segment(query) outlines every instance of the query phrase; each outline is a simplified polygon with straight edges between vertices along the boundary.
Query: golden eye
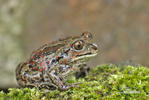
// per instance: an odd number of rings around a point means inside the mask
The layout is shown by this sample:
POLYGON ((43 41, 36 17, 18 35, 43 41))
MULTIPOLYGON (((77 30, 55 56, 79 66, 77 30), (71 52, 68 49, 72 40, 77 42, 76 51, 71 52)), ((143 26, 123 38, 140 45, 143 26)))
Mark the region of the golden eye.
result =
POLYGON ((79 50, 83 49, 84 43, 83 41, 79 40, 80 41, 76 41, 73 46, 75 46, 73 47, 77 50, 79 50))

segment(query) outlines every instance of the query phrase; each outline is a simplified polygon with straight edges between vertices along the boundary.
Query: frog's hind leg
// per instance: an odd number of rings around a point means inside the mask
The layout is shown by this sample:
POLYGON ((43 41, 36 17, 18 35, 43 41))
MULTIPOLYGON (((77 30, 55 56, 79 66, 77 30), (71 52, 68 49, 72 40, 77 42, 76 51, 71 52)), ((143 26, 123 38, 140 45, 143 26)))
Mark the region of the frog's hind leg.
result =
POLYGON ((68 83, 67 85, 63 77, 64 76, 59 75, 61 74, 56 74, 56 72, 55 71, 51 71, 53 72, 49 74, 51 76, 49 76, 52 82, 50 83, 53 83, 55 87, 61 91, 65 91, 71 88, 76 87, 76 85, 80 84, 81 83, 76 83, 68 85, 68 83))
MULTIPOLYGON (((24 62, 20 64, 19 64, 16 70, 16 77, 18 85, 22 87, 28 87, 32 88, 35 87, 39 87, 39 85, 42 79, 40 76, 43 74, 38 72, 39 71, 35 71, 34 72, 33 67, 30 67, 31 65, 25 62, 24 62)), ((34 67, 36 67, 35 65, 34 67)))
POLYGON ((24 62, 20 63, 17 67, 15 73, 16 71, 16 79, 19 86, 24 87, 26 86, 27 80, 24 79, 24 74, 23 76, 22 71, 23 67, 27 65, 27 63, 24 62))

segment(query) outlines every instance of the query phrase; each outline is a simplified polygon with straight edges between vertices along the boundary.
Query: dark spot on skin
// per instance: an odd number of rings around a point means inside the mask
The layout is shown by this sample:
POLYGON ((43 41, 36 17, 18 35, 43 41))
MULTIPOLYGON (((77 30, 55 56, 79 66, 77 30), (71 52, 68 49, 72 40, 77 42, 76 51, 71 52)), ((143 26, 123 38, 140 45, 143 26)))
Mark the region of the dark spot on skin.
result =
POLYGON ((30 64, 29 63, 29 68, 33 68, 34 67, 30 64))
POLYGON ((51 61, 51 65, 52 64, 56 63, 56 59, 54 59, 51 61))
POLYGON ((49 55, 52 53, 49 52, 45 54, 49 55))
POLYGON ((32 77, 31 83, 34 83, 35 81, 35 79, 34 81, 32 77))
POLYGON ((21 78, 17 77, 16 76, 16 80, 19 80, 21 78))
POLYGON ((53 73, 57 76, 57 72, 53 73))
POLYGON ((89 66, 86 70, 87 70, 88 73, 90 70, 89 66))
POLYGON ((69 49, 68 49, 63 53, 67 54, 70 50, 70 47, 69 49))
POLYGON ((62 57, 63 59, 63 56, 59 56, 56 60, 59 61, 62 57))
POLYGON ((45 63, 48 65, 51 63, 48 61, 45 63))
POLYGON ((50 52, 46 52, 45 54, 46 56, 50 55, 50 52))
POLYGON ((58 78, 62 81, 63 81, 63 78, 62 77, 58 78))
POLYGON ((33 59, 36 60, 40 58, 40 56, 36 54, 36 55, 33 56, 33 59))
POLYGON ((27 73, 25 71, 24 76, 27 76, 27 73))

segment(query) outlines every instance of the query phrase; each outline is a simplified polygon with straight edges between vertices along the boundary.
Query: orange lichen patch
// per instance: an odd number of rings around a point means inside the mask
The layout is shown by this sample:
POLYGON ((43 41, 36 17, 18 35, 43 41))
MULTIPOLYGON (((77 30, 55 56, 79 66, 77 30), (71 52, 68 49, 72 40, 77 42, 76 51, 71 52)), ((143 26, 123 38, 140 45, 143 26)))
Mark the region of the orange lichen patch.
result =
POLYGON ((60 56, 56 56, 56 59, 60 58, 58 57, 60 56))
POLYGON ((39 68, 38 67, 34 67, 33 69, 34 71, 38 71, 39 68))
POLYGON ((40 62, 40 66, 42 66, 42 62, 40 62))
POLYGON ((63 59, 62 62, 64 64, 66 64, 66 59, 63 59))

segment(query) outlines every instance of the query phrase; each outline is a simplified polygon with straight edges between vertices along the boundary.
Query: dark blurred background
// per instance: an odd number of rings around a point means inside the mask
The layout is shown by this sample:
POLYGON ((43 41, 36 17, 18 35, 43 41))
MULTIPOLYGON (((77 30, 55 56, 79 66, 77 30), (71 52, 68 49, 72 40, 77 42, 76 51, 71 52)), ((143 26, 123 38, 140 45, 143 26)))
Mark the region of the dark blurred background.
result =
POLYGON ((94 36, 94 42, 98 44, 100 51, 99 55, 95 58, 94 58, 89 62, 95 66, 98 64, 111 63, 118 63, 127 61, 131 60, 135 63, 144 65, 149 66, 149 60, 148 62, 149 54, 149 0, 0 0, 0 88, 16 87, 15 74, 15 69, 18 64, 28 58, 32 51, 33 50, 46 43, 64 37, 75 35, 80 35, 82 32, 87 31, 92 32, 94 36))

